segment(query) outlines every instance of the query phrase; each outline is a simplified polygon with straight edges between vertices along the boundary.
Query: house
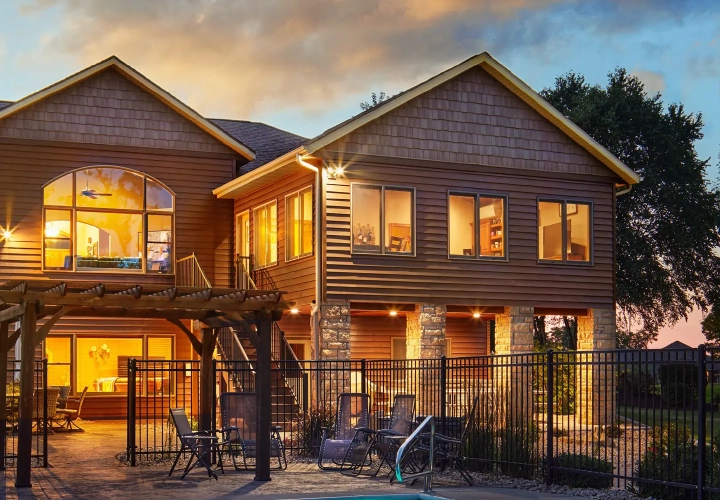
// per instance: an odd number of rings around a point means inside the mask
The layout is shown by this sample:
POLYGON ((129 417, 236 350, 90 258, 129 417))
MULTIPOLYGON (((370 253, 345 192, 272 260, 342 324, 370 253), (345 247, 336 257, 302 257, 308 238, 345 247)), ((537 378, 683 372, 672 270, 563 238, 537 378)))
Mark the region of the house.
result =
MULTIPOLYGON (((309 140, 261 123, 205 118, 114 56, 16 102, 0 102, 0 204, 3 208, 0 280, 35 279, 170 286, 189 281, 200 286, 278 289, 297 306, 278 323, 298 359, 388 359, 472 356, 532 350, 533 314, 578 315, 581 349, 614 348, 614 200, 640 178, 488 54, 482 53, 309 140)), ((87 416, 125 415, 126 359, 191 359, 190 340, 168 321, 126 318, 90 319, 67 316, 54 325, 38 356, 48 356, 50 385, 70 385, 76 392, 88 385, 87 416)))

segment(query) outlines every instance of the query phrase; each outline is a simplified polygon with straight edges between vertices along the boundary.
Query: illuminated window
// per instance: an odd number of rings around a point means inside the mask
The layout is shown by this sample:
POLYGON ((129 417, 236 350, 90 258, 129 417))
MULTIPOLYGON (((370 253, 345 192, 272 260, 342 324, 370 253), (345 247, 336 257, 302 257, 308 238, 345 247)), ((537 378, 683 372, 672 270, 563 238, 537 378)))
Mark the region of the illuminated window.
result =
POLYGON ((470 194, 459 193, 449 195, 448 202, 448 248, 450 257, 492 259, 505 259, 507 250, 506 226, 507 198, 503 196, 470 194))
POLYGON ((270 266, 277 263, 277 202, 273 201, 265 205, 254 209, 254 226, 255 266, 259 268, 270 266))
POLYGON ((286 260, 290 260, 305 256, 312 255, 313 249, 313 225, 312 216, 313 212, 312 195, 312 187, 286 197, 286 260))
POLYGON ((71 337, 67 336, 48 336, 45 342, 45 354, 48 364, 48 386, 71 386, 71 366, 72 362, 71 353, 71 337))
POLYGON ((404 188, 353 184, 351 213, 352 219, 352 252, 359 253, 400 254, 412 255, 414 251, 414 189, 404 188))
POLYGON ((107 271, 120 272, 151 272, 165 273, 173 271, 173 225, 174 195, 157 181, 141 173, 117 167, 90 167, 65 174, 44 186, 44 228, 43 261, 45 270, 107 271))
POLYGON ((589 263, 591 259, 592 237, 592 206, 588 203, 563 200, 557 201, 538 201, 538 259, 548 261, 589 263))
MULTIPOLYGON (((150 337, 78 337, 76 341, 77 351, 76 380, 75 391, 80 392, 87 386, 89 392, 122 394, 128 391, 128 360, 132 358, 156 361, 169 360, 173 359, 173 339, 169 337, 150 337), (143 353, 147 351, 147 358, 143 353)), ((168 372, 159 369, 155 371, 149 371, 147 381, 139 377, 137 389, 143 393, 152 394, 167 393, 171 386, 168 372)), ((51 335, 48 340, 54 339, 51 335)))

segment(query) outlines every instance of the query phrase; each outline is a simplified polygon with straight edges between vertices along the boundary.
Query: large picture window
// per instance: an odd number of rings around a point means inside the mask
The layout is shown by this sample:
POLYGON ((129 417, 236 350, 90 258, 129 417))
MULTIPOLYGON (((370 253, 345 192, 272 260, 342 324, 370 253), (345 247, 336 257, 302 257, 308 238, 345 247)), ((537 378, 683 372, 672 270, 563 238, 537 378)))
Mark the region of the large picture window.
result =
POLYGON ((286 196, 286 260, 291 260, 311 255, 313 251, 313 215, 312 188, 310 187, 290 195, 286 196))
POLYGON ((587 202, 564 200, 539 200, 538 205, 538 257, 540 261, 591 263, 592 243, 592 205, 587 202))
POLYGON ((43 265, 45 270, 135 272, 169 273, 173 271, 173 228, 174 194, 155 180, 141 173, 122 168, 101 166, 85 168, 61 176, 44 186, 43 265))
POLYGON ((396 255, 410 255, 414 254, 415 234, 414 228, 415 194, 414 189, 410 188, 380 186, 360 184, 352 184, 352 193, 351 213, 352 221, 352 232, 351 239, 353 253, 370 253, 396 255))
POLYGON ((506 259, 507 251, 506 224, 507 197, 500 195, 494 195, 459 193, 450 193, 448 199, 448 238, 449 256, 455 258, 482 259, 506 259))
POLYGON ((273 201, 269 203, 254 209, 254 235, 255 257, 255 266, 259 268, 266 267, 277 264, 277 202, 273 201))

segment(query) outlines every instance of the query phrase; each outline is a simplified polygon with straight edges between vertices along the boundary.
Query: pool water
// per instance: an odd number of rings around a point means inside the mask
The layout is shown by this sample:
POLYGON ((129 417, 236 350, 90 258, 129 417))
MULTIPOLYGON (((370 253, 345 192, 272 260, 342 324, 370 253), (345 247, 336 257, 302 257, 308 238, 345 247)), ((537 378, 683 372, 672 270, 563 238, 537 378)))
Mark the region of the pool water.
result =
POLYGON ((424 493, 414 493, 412 494, 398 494, 376 495, 343 496, 341 497, 323 497, 318 499, 308 498, 301 500, 448 500, 443 497, 440 497, 424 493))

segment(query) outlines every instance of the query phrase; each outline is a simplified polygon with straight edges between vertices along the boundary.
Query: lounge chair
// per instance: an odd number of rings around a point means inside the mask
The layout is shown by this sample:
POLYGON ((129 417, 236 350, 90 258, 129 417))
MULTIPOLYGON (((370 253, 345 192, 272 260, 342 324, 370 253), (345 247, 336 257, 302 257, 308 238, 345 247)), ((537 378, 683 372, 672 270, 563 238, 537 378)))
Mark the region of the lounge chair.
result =
MULTIPOLYGON (((170 409, 170 415, 175 426, 177 437, 181 443, 181 447, 177 454, 168 476, 171 476, 179 460, 180 456, 184 454, 186 450, 190 452, 190 457, 180 479, 182 479, 193 469, 201 465, 207 470, 209 477, 213 477, 217 480, 218 478, 210 464, 210 454, 214 451, 218 451, 221 444, 215 434, 210 431, 193 431, 183 408, 170 409)), ((221 454, 218 454, 218 467, 224 475, 224 473, 221 454)))
POLYGON ((378 474, 384 464, 388 465, 392 471, 394 467, 395 455, 404 438, 408 437, 412 430, 412 423, 414 419, 416 395, 395 395, 388 428, 370 432, 372 439, 369 453, 375 452, 381 457, 381 461, 374 475, 378 474))
POLYGON ((80 416, 86 394, 89 388, 86 386, 81 394, 79 398, 66 398, 65 407, 57 409, 54 421, 61 426, 59 428, 70 432, 74 426, 77 431, 82 431, 84 430, 77 425, 76 421, 80 416))
POLYGON ((318 459, 318 466, 324 470, 348 470, 361 468, 369 459, 370 434, 368 433, 369 419, 368 413, 369 405, 369 395, 364 393, 343 393, 338 396, 334 430, 334 437, 331 439, 327 428, 323 428, 322 442, 318 459))
POLYGON ((43 389, 36 389, 34 393, 33 416, 32 414, 33 426, 40 433, 47 424, 48 431, 53 432, 52 422, 56 419, 57 403, 60 391, 60 387, 47 387, 47 414, 46 416, 44 393, 43 389))
MULTIPOLYGON (((256 393, 247 393, 229 392, 221 394, 220 399, 222 429, 220 431, 223 435, 223 444, 221 448, 221 453, 229 453, 235 467, 239 471, 239 461, 241 456, 244 469, 249 470, 255 467, 254 461, 257 457, 257 416, 258 406, 256 393)), ((287 468, 287 462, 284 445, 280 435, 281 427, 271 426, 270 457, 278 459, 278 469, 282 470, 287 468)))

